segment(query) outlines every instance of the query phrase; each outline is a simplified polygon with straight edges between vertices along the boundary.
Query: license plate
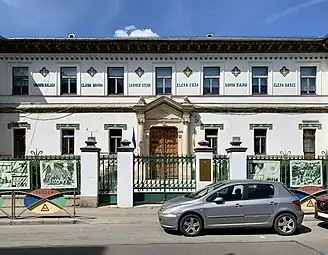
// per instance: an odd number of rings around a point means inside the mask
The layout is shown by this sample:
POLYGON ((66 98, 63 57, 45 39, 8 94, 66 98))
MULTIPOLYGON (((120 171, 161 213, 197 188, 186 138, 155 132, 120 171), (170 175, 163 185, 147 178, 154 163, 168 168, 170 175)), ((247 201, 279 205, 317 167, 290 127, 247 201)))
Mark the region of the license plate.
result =
POLYGON ((321 217, 326 218, 328 219, 328 214, 323 213, 319 212, 316 214, 321 217))

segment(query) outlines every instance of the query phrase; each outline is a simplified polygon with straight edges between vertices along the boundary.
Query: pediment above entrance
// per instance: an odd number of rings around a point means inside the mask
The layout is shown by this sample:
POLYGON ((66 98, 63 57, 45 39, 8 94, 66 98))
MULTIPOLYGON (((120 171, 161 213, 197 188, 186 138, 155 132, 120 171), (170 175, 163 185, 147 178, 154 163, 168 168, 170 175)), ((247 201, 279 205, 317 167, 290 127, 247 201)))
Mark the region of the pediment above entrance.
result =
POLYGON ((182 116, 182 112, 166 104, 162 104, 146 112, 145 115, 146 120, 181 120, 182 116))
MULTIPOLYGON (((138 113, 142 113, 147 115, 152 114, 153 111, 157 109, 157 111, 162 111, 164 110, 168 113, 164 115, 169 115, 168 112, 170 112, 175 115, 180 116, 184 113, 193 111, 193 104, 191 104, 187 97, 181 103, 174 100, 166 96, 162 96, 148 103, 147 104, 145 99, 141 97, 138 103, 134 106, 134 110, 138 113)), ((163 111, 162 114, 163 115, 163 111)))

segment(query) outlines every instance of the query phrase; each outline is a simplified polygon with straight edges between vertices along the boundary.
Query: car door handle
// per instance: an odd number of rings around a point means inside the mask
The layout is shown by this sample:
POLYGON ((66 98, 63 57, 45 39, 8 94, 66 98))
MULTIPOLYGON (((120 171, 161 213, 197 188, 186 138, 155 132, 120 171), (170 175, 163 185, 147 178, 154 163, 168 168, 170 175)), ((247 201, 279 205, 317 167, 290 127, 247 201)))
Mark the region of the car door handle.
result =
POLYGON ((276 205, 278 204, 274 202, 270 202, 271 207, 272 206, 276 205))
POLYGON ((235 207, 242 207, 242 205, 238 204, 236 204, 235 207))

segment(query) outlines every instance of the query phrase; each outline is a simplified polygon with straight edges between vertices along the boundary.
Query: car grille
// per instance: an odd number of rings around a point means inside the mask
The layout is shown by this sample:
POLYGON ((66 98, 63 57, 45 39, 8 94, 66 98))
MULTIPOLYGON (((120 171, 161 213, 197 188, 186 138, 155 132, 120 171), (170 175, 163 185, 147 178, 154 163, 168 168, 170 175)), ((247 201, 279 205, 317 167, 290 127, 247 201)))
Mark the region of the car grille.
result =
POLYGON ((328 211, 328 203, 320 201, 317 201, 317 208, 320 210, 324 211, 328 211))

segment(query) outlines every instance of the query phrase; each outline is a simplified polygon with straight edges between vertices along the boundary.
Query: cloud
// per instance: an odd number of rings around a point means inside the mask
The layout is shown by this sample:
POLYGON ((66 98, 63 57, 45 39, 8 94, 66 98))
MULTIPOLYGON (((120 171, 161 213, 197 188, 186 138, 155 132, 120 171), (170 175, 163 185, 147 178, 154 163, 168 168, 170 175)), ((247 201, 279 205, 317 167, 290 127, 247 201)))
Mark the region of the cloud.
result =
POLYGON ((314 0, 294 6, 286 9, 282 12, 268 17, 264 21, 270 24, 271 24, 278 20, 279 19, 287 15, 297 12, 302 9, 310 7, 317 4, 324 2, 328 0, 314 0))
POLYGON ((123 29, 119 29, 115 31, 114 36, 115 37, 123 38, 128 37, 159 37, 159 35, 151 30, 152 29, 137 29, 134 25, 130 25, 128 26, 127 26, 123 29))

